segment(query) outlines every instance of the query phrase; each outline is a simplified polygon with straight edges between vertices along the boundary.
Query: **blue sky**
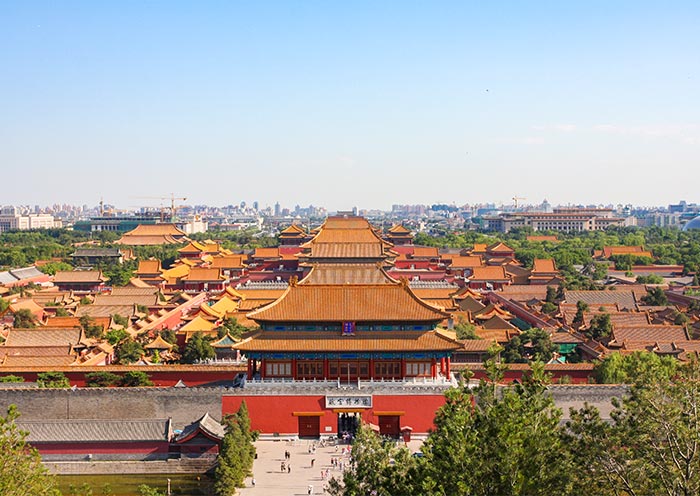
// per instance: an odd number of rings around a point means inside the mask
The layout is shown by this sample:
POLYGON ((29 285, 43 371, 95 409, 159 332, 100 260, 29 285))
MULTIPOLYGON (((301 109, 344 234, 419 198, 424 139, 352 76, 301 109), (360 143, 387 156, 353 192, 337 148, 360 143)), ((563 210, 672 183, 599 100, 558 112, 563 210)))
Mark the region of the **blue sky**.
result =
POLYGON ((324 205, 332 209, 389 207, 395 203, 446 203, 509 202, 515 194, 530 202, 662 205, 682 199, 700 202, 700 3, 696 1, 464 2, 177 2, 9 1, 0 2, 0 168, 3 186, 0 204, 98 203, 99 198, 122 207, 149 203, 134 196, 177 194, 197 203, 216 205, 245 202, 324 205))

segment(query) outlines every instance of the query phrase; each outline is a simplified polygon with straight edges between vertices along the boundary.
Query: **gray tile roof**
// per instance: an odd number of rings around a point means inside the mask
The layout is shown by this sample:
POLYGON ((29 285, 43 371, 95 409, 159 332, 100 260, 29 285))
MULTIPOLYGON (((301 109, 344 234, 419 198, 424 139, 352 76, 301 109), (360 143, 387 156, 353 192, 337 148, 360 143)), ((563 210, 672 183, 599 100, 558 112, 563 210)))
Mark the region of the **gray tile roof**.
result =
POLYGON ((18 278, 14 276, 9 272, 11 271, 3 271, 5 272, 0 272, 0 284, 3 284, 14 283, 18 281, 18 278))
POLYGON ((17 424, 21 429, 30 432, 27 440, 31 443, 70 442, 121 442, 144 441, 160 441, 169 442, 171 435, 171 424, 169 419, 125 420, 77 419, 69 420, 52 420, 18 421, 17 424))
POLYGON ((211 417, 207 411, 201 418, 185 427, 175 440, 177 442, 185 439, 200 429, 205 433, 212 437, 222 440, 225 434, 225 429, 223 425, 211 417))
POLYGON ((53 328, 44 327, 33 329, 14 329, 10 330, 5 343, 5 347, 60 347, 78 344, 81 340, 82 336, 82 332, 80 328, 53 328))
POLYGON ((133 304, 127 305, 96 305, 93 304, 81 306, 77 311, 77 316, 79 317, 84 315, 88 315, 92 317, 105 317, 117 314, 121 316, 129 318, 135 314, 136 310, 133 304))
POLYGON ((618 290, 602 290, 598 291, 592 290, 571 291, 567 290, 565 293, 565 303, 575 304, 579 301, 585 302, 592 308, 605 304, 617 304, 620 309, 636 309, 636 301, 634 291, 618 290))
POLYGON ((70 256, 75 258, 84 257, 117 257, 121 256, 121 251, 117 248, 79 248, 70 256))
POLYGON ((10 273, 14 276, 19 279, 26 279, 45 276, 46 275, 33 266, 23 268, 10 270, 10 273))

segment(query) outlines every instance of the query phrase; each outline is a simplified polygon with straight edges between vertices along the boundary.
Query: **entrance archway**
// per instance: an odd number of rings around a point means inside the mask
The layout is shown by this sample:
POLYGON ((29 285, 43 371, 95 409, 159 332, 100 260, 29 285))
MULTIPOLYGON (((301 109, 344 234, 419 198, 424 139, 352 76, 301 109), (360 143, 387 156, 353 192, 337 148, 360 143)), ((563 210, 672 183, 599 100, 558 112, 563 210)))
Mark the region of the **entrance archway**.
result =
POLYGON ((353 438, 356 434, 361 422, 361 412, 338 412, 338 420, 337 427, 338 437, 342 438, 345 434, 350 434, 353 438))

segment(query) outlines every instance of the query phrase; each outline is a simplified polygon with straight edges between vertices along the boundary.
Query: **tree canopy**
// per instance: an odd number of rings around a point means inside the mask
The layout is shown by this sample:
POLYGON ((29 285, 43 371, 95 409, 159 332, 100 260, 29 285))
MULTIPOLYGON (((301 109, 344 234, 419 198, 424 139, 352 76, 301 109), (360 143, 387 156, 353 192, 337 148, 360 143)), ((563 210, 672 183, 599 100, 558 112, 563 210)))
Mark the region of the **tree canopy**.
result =
POLYGON ((223 440, 218 457, 218 464, 215 471, 215 482, 214 491, 217 496, 234 496, 237 487, 243 487, 244 479, 251 474, 256 452, 253 443, 257 436, 257 432, 251 431, 248 410, 244 400, 236 414, 228 416, 224 419, 226 427, 226 433, 223 440))
POLYGON ((4 496, 26 496, 33 495, 60 496, 55 479, 42 464, 39 453, 28 445, 26 441, 28 433, 20 430, 16 424, 19 414, 16 405, 10 405, 5 416, 0 416, 0 493, 4 496))
POLYGON ((204 337, 201 333, 197 332, 190 339, 185 346, 182 355, 182 362, 190 364, 205 360, 214 358, 217 355, 209 340, 204 337))

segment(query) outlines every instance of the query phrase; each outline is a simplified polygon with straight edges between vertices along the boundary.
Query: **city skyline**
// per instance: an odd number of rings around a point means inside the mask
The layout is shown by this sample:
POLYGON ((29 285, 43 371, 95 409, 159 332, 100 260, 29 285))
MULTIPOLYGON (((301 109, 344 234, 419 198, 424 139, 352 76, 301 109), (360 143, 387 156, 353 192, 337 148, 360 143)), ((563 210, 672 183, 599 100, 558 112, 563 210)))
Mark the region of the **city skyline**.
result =
POLYGON ((700 145, 697 25, 700 7, 691 1, 662 6, 653 2, 481 5, 448 2, 435 6, 399 3, 338 5, 270 3, 262 5, 205 3, 195 6, 182 2, 49 5, 14 2, 0 5, 0 40, 6 48, 0 55, 4 77, 0 79, 0 161, 6 186, 2 204, 97 204, 101 199, 122 209, 139 204, 138 196, 183 196, 189 204, 226 205, 235 201, 326 206, 330 211, 358 208, 390 210, 392 204, 512 203, 513 195, 532 203, 660 205, 698 200, 695 181, 700 145))

